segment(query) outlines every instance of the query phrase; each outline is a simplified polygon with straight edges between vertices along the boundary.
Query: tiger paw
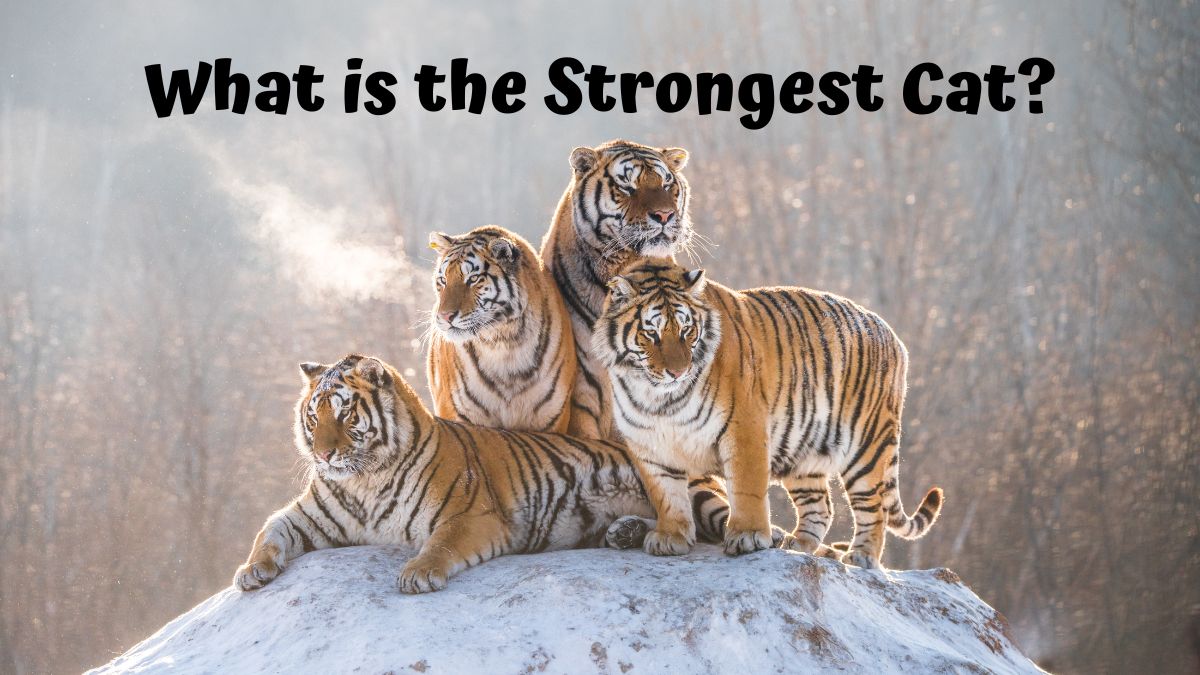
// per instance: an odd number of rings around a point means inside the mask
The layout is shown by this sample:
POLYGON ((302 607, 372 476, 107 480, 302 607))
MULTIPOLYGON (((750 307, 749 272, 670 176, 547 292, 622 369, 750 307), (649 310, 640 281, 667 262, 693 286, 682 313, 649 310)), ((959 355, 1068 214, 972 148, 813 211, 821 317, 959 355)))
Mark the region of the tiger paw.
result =
POLYGON ((695 539, 690 539, 683 534, 663 532, 657 529, 646 533, 642 548, 651 555, 662 556, 683 555, 690 551, 695 539))
POLYGON ((844 551, 822 544, 812 553, 813 556, 834 560, 840 562, 844 551))
POLYGON ((880 569, 881 565, 879 560, 863 551, 859 550, 852 550, 845 553, 841 556, 841 560, 844 564, 856 566, 865 569, 880 569))
POLYGON ((615 549, 630 549, 637 548, 643 545, 648 532, 653 528, 652 522, 637 516, 623 516, 612 523, 606 532, 605 541, 608 546, 615 549))
POLYGON ((250 591, 258 589, 271 582, 283 570, 273 562, 268 560, 259 562, 247 563, 239 567, 233 579, 233 586, 242 591, 250 591))
POLYGON ((438 564, 423 562, 415 559, 406 564, 398 577, 397 582, 400 591, 409 594, 425 593, 444 589, 447 585, 448 575, 444 567, 438 564))
POLYGON ((822 542, 811 535, 803 532, 793 535, 788 547, 791 550, 809 554, 813 554, 823 547, 822 542))
POLYGON ((724 552, 729 555, 740 555, 766 549, 772 547, 772 540, 770 531, 744 530, 728 530, 724 540, 724 552))
POLYGON ((771 532, 772 548, 780 548, 787 549, 791 547, 792 543, 791 534, 785 530, 777 526, 772 525, 771 532))

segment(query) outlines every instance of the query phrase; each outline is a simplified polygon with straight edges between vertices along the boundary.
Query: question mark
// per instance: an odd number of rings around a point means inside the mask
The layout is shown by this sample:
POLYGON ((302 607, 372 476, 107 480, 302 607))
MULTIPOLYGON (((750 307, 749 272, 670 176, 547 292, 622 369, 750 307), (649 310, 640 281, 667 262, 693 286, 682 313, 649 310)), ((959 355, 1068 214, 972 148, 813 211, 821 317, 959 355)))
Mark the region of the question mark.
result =
POLYGON ((1030 76, 1036 72, 1036 76, 1028 85, 1030 98, 1029 103, 1029 112, 1040 115, 1043 111, 1042 102, 1031 98, 1040 95, 1042 85, 1048 82, 1054 77, 1055 69, 1049 60, 1039 57, 1032 57, 1023 61, 1017 70, 1021 75, 1030 76))

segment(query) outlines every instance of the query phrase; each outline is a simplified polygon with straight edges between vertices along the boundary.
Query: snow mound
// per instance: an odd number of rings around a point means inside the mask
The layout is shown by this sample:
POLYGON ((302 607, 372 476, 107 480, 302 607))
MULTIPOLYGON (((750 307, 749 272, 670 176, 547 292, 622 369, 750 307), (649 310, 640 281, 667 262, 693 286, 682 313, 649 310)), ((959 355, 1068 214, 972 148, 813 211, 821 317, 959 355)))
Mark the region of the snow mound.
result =
POLYGON ((454 577, 445 591, 414 597, 397 592, 394 580, 410 552, 393 547, 358 547, 318 551, 300 557, 271 585, 249 594, 226 588, 94 673, 171 671, 176 672, 549 673, 770 672, 954 672, 1041 673, 1015 646, 1004 618, 975 595, 949 570, 885 572, 848 568, 834 561, 776 549, 730 559, 713 546, 700 546, 683 558, 655 558, 639 551, 581 550, 499 558, 454 577))

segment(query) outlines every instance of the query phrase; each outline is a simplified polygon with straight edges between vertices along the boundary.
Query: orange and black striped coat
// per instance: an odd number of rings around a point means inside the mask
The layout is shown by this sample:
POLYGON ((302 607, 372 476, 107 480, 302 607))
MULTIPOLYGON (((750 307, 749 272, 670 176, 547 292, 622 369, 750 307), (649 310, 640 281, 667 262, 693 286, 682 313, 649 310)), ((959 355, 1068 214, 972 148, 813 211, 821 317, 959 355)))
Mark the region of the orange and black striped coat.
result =
MULTIPOLYGON (((373 357, 350 355, 333 365, 302 364, 305 387, 296 409, 296 447, 311 469, 310 480, 302 495, 269 518, 255 540, 247 562, 238 569, 233 582, 241 590, 252 590, 272 581, 293 559, 315 549, 366 544, 410 545, 420 550, 401 572, 397 583, 404 592, 440 590, 455 573, 500 555, 602 545, 611 526, 636 523, 643 533, 653 526, 653 513, 638 471, 624 446, 610 442, 580 439, 557 434, 509 431, 435 418, 394 368, 373 357)), ((720 541, 725 513, 700 518, 702 536, 720 541)), ((700 490, 691 491, 698 506, 713 501, 700 490)))
POLYGON ((772 478, 788 489, 799 515, 792 548, 831 555, 822 543, 833 514, 827 478, 839 476, 851 501, 856 535, 842 560, 865 567, 878 567, 886 529, 904 538, 920 537, 935 520, 941 507, 941 489, 930 489, 914 517, 903 512, 898 484, 899 448, 908 356, 904 346, 884 320, 848 299, 807 289, 779 287, 737 291, 706 281, 701 270, 687 270, 666 259, 637 260, 610 280, 610 294, 595 327, 593 349, 611 376, 616 425, 643 467, 648 491, 658 513, 658 529, 645 538, 645 548, 652 553, 675 554, 687 551, 695 537, 685 488, 687 475, 720 474, 728 480, 731 511, 724 542, 728 553, 742 553, 771 546, 767 489, 772 478))

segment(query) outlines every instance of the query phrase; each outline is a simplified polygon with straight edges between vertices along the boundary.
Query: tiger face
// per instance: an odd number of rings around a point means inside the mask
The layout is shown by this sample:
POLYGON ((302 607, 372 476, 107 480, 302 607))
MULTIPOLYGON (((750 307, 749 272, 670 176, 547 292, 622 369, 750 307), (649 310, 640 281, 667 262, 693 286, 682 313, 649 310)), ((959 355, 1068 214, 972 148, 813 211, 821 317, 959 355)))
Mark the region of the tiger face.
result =
POLYGON ((686 247, 693 234, 688 216, 689 187, 682 173, 688 159, 688 152, 682 148, 655 148, 616 139, 596 148, 578 147, 571 152, 570 161, 574 174, 574 218, 577 234, 606 257, 621 253, 631 253, 642 256, 669 257, 686 247))
POLYGON ((377 359, 352 355, 333 365, 306 362, 299 366, 306 386, 297 407, 296 444, 300 453, 324 479, 340 480, 356 475, 376 471, 386 463, 388 456, 389 423, 387 406, 391 404, 388 388, 379 386, 392 377, 377 359))
POLYGON ((668 391, 679 388, 698 376, 712 361, 720 337, 719 317, 704 300, 705 282, 702 269, 686 270, 666 260, 650 260, 637 263, 609 281, 609 293, 593 334, 593 353, 616 373, 636 376, 653 387, 668 391))
POLYGON ((516 271, 523 259, 531 255, 532 251, 524 251, 507 231, 492 225, 475 229, 465 235, 454 237, 438 232, 430 234, 430 246, 439 253, 434 280, 437 301, 432 318, 433 326, 449 342, 463 342, 476 337, 487 339, 495 335, 503 325, 520 317, 526 306, 528 294, 519 282, 516 271))

